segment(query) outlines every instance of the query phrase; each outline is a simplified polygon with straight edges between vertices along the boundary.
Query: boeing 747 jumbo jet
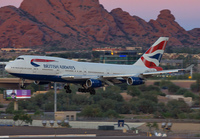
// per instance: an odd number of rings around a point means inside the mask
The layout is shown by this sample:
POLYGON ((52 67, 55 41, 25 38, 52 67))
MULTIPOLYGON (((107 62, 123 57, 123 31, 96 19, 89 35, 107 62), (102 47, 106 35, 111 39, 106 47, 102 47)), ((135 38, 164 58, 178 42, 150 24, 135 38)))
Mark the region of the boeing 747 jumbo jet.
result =
POLYGON ((77 90, 80 92, 90 92, 90 94, 95 94, 94 88, 101 87, 105 85, 112 85, 127 82, 128 85, 140 85, 144 83, 145 78, 153 75, 167 73, 178 72, 184 69, 163 70, 159 65, 167 43, 168 41, 168 37, 160 37, 141 57, 135 64, 131 65, 124 65, 108 64, 98 63, 78 62, 66 59, 53 57, 43 56, 22 55, 6 65, 5 70, 12 75, 13 75, 22 79, 22 83, 21 88, 24 88, 24 80, 27 79, 31 80, 35 80, 35 83, 39 84, 51 82, 62 82, 66 83, 65 88, 67 93, 71 93, 70 86, 69 88, 69 83, 80 84, 83 86, 77 90))

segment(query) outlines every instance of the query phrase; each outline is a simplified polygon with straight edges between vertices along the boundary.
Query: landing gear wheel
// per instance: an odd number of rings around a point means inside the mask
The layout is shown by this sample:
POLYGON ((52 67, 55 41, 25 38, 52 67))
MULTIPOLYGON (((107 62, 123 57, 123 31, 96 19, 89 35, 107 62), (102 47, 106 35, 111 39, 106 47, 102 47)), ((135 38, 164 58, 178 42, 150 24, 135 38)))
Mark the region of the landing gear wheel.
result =
POLYGON ((86 89, 82 88, 78 88, 78 92, 86 93, 88 91, 86 89))
POLYGON ((27 87, 25 85, 21 85, 20 87, 21 89, 25 89, 27 87))
POLYGON ((72 93, 72 90, 71 90, 69 85, 65 85, 64 88, 66 91, 66 93, 72 93))
POLYGON ((88 88, 88 93, 89 91, 91 95, 95 95, 96 93, 95 89, 93 88, 88 88))
POLYGON ((66 93, 71 93, 73 91, 69 89, 70 90, 66 90, 66 93))

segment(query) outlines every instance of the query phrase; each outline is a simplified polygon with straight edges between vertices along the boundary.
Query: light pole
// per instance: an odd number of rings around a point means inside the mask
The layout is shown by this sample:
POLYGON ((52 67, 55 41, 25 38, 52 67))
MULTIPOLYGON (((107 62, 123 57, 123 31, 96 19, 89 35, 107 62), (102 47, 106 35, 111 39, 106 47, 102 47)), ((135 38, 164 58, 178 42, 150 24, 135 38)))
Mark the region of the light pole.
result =
POLYGON ((56 119, 55 115, 57 111, 57 85, 55 81, 54 84, 54 120, 56 120, 55 117, 56 119))

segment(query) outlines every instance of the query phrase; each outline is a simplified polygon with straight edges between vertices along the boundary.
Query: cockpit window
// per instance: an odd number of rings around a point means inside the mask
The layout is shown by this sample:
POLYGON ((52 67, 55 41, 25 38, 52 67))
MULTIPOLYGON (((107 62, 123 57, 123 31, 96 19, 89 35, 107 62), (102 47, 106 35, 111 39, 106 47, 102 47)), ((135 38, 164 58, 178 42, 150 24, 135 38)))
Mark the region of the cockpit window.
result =
POLYGON ((17 57, 19 58, 16 58, 16 60, 23 60, 25 59, 21 57, 17 57))

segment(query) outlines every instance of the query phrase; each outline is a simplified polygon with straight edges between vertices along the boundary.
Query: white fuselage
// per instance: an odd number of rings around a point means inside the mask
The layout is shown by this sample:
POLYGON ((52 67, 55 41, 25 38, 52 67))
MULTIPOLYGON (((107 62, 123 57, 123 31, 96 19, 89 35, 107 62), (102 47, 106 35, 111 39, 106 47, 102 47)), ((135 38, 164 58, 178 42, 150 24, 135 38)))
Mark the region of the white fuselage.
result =
POLYGON ((86 76, 84 75, 101 76, 106 75, 137 74, 142 73, 148 70, 150 68, 131 65, 120 65, 112 64, 94 63, 82 62, 78 62, 71 60, 61 58, 42 56, 37 56, 23 55, 25 56, 21 56, 12 62, 8 64, 7 63, 6 69, 9 73, 18 77, 26 79, 36 80, 49 81, 68 82, 67 80, 63 80, 60 78, 64 75, 81 75, 86 76))

